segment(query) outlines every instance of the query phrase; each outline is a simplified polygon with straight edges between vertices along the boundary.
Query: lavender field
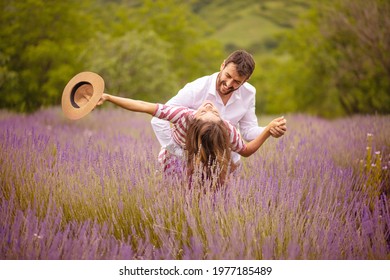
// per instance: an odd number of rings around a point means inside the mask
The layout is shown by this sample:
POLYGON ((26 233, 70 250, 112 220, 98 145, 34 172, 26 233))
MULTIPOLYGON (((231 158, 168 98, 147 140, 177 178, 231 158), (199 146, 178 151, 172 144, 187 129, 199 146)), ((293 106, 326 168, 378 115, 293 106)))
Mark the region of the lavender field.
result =
MULTIPOLYGON (((243 170, 223 189, 216 191, 206 191, 199 188, 188 189, 186 182, 178 178, 164 178, 158 170, 157 155, 160 148, 151 128, 148 116, 111 108, 96 110, 84 119, 77 121, 66 120, 59 108, 51 108, 29 115, 19 115, 4 111, 0 111, 0 259, 238 259, 390 259, 390 188, 389 184, 390 146, 390 116, 358 116, 330 121, 304 115, 288 115, 288 133, 280 139, 270 138, 254 156, 243 160, 243 170)), ((266 123, 267 119, 260 119, 261 123, 266 123)))

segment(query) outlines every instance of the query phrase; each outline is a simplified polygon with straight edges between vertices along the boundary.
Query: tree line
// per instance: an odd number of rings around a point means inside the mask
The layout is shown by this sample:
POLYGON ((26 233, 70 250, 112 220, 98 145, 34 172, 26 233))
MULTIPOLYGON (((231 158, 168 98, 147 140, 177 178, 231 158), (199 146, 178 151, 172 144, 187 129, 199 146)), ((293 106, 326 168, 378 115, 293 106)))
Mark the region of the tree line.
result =
POLYGON ((107 91, 135 98, 150 99, 163 102, 175 93, 183 82, 203 74, 216 67, 223 56, 223 47, 217 42, 207 38, 206 33, 210 31, 207 25, 193 13, 188 3, 176 0, 140 1, 87 1, 72 0, 68 1, 20 0, 9 1, 1 0, 0 35, 0 103, 2 108, 12 109, 21 112, 30 112, 42 107, 59 104, 63 88, 72 76, 82 71, 93 71, 98 73, 105 79, 107 91))
MULTIPOLYGON (((18 0, 10 1, 0 0, 0 107, 22 112, 31 112, 40 108, 59 104, 63 88, 71 77, 80 71, 95 71, 104 77, 107 91, 134 98, 164 102, 174 95, 178 89, 191 80, 218 70, 220 64, 227 53, 220 42, 210 39, 215 30, 197 15, 197 11, 207 5, 208 1, 151 0, 69 1, 18 0)), ((257 113, 304 112, 329 117, 355 114, 390 113, 390 3, 386 0, 335 0, 331 1, 316 1, 295 27, 279 35, 279 46, 273 50, 273 54, 257 61, 257 68, 251 80, 257 89, 257 113)))
POLYGON ((315 5, 300 20, 294 29, 285 33, 282 38, 276 55, 261 62, 262 70, 257 77, 258 87, 262 87, 263 94, 258 101, 258 107, 262 106, 262 110, 271 113, 278 113, 282 110, 288 112, 304 112, 327 117, 335 117, 356 114, 390 114, 390 0, 335 0, 333 1, 316 1, 315 5))

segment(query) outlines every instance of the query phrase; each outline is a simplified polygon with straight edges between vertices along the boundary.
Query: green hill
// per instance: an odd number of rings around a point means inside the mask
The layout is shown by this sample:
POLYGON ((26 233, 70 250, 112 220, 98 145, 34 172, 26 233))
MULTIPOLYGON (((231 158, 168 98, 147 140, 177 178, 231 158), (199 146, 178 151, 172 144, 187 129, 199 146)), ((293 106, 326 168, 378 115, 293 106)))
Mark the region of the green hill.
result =
POLYGON ((222 0, 212 1, 197 1, 195 7, 195 12, 212 27, 215 31, 211 36, 223 43, 227 52, 240 48, 246 49, 252 52, 256 56, 269 54, 278 44, 278 34, 290 28, 293 28, 299 16, 309 8, 309 1, 305 0, 298 1, 272 0, 259 1, 253 0, 231 1, 222 0))

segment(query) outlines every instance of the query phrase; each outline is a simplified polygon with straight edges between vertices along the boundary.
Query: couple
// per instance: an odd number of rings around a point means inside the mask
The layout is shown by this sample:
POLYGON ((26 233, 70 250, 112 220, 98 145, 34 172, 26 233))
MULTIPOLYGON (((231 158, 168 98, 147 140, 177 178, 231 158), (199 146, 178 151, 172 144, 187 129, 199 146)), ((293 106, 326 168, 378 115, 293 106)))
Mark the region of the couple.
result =
POLYGON ((158 139, 162 147, 159 157, 159 161, 162 165, 165 174, 186 172, 191 181, 193 174, 200 171, 202 178, 210 180, 215 177, 218 185, 223 184, 230 172, 234 171, 240 163, 240 156, 248 157, 258 150, 261 145, 271 136, 276 137, 282 136, 286 130, 286 120, 282 117, 274 119, 264 128, 259 127, 255 113, 255 88, 246 82, 254 71, 255 63, 251 55, 241 50, 232 53, 222 64, 219 72, 198 79, 188 84, 174 97, 164 105, 129 99, 106 94, 102 95, 98 105, 102 105, 106 100, 130 111, 147 113, 153 116, 152 125, 158 139), (174 125, 171 129, 169 122, 174 125), (243 139, 250 142, 245 143, 243 139))

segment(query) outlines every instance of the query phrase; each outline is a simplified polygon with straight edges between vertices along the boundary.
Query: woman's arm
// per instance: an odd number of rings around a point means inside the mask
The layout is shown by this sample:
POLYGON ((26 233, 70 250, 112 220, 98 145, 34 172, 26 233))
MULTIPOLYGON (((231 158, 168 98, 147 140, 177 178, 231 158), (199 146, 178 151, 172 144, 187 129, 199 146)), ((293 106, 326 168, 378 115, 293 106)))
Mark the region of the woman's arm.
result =
POLYGON ((286 121, 284 117, 279 117, 270 122, 265 128, 259 136, 258 136, 253 140, 248 143, 247 143, 246 147, 247 148, 242 151, 238 153, 244 157, 248 157, 257 151, 262 145, 271 135, 271 130, 276 128, 280 126, 284 126, 286 125, 286 121))
POLYGON ((97 104, 97 105, 101 105, 106 101, 108 101, 114 104, 123 108, 131 111, 138 112, 146 113, 152 115, 156 112, 157 104, 143 101, 120 97, 104 93, 101 98, 97 104))

